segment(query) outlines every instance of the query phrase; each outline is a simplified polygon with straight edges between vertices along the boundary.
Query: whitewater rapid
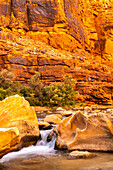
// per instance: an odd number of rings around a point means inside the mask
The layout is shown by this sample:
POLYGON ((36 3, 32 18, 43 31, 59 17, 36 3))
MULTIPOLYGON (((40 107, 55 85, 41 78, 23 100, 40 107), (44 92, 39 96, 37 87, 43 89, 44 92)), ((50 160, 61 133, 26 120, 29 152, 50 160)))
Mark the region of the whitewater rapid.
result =
POLYGON ((55 143, 55 139, 51 140, 53 141, 47 142, 47 138, 48 134, 52 131, 50 130, 42 130, 41 132, 40 130, 41 136, 41 140, 39 140, 35 146, 31 146, 24 148, 19 151, 12 152, 7 154, 0 159, 0 163, 1 163, 12 160, 12 159, 19 158, 24 158, 31 157, 35 155, 42 155, 46 156, 51 155, 55 155, 55 151, 56 152, 54 148, 55 143))

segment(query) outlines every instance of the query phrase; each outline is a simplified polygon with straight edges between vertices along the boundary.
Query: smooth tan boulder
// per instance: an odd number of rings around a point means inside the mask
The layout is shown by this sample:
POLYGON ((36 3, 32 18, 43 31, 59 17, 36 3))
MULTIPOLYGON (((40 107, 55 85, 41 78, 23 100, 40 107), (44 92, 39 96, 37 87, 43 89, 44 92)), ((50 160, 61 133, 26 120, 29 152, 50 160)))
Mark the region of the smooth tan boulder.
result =
POLYGON ((30 106, 28 101, 27 101, 22 97, 18 96, 20 95, 14 95, 16 96, 11 96, 7 98, 2 101, 0 101, 0 127, 2 128, 17 127, 19 131, 21 139, 20 147, 27 146, 31 145, 36 143, 40 134, 39 132, 38 123, 34 108, 30 106))
POLYGON ((11 151, 16 149, 17 148, 19 143, 20 143, 20 137, 18 129, 15 127, 11 128, 0 128, 0 158, 7 153, 11 151))
POLYGON ((62 120, 62 116, 59 114, 56 114, 52 115, 48 115, 45 117, 44 122, 52 123, 55 124, 59 124, 62 120))
POLYGON ((83 129, 86 127, 86 118, 82 113, 78 111, 79 112, 77 112, 71 116, 68 117, 63 119, 61 123, 60 123, 56 129, 57 136, 56 143, 56 147, 62 149, 68 149, 68 145, 73 142, 74 139, 76 135, 76 129, 78 128, 82 130, 83 129))
POLYGON ((92 153, 87 151, 72 151, 69 155, 74 158, 78 158, 76 159, 83 158, 91 158, 95 156, 96 155, 92 153))
POLYGON ((61 149, 76 150, 84 150, 91 151, 89 150, 100 151, 113 151, 113 117, 107 114, 101 114, 103 113, 96 115, 91 115, 88 117, 86 117, 81 113, 78 112, 68 118, 66 118, 60 123, 56 129, 57 136, 56 143, 56 147, 61 149))

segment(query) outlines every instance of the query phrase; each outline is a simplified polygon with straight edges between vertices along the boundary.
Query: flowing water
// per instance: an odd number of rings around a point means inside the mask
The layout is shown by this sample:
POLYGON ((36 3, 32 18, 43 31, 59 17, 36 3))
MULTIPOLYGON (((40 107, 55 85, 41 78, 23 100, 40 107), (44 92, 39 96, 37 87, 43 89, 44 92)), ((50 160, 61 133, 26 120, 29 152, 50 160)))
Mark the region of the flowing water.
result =
POLYGON ((1 159, 0 160, 0 170, 77 170, 75 169, 88 170, 112 170, 113 168, 113 154, 111 153, 96 153, 97 156, 93 158, 87 159, 72 159, 69 155, 68 153, 62 152, 57 151, 54 149, 55 139, 48 143, 46 142, 47 136, 50 132, 52 130, 44 130, 42 131, 41 132, 42 140, 38 141, 36 145, 37 146, 31 146, 23 149, 17 152, 12 152, 6 155, 1 159))
POLYGON ((21 150, 17 152, 13 152, 9 153, 0 159, 0 170, 80 170, 113 170, 113 153, 103 153, 101 152, 95 153, 97 156, 93 158, 85 159, 74 159, 69 156, 69 153, 65 152, 58 151, 54 149, 55 141, 54 137, 51 142, 47 143, 46 141, 48 134, 52 131, 50 130, 42 130, 41 133, 41 137, 42 139, 37 142, 36 146, 32 146, 24 148, 21 150))

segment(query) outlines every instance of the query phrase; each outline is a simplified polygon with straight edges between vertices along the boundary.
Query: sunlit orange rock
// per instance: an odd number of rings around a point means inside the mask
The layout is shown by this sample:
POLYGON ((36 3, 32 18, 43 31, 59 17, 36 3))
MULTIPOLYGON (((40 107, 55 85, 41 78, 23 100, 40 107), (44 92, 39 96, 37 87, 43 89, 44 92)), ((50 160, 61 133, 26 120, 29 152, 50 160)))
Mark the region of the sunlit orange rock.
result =
MULTIPOLYGON (((2 0, 0 4, 1 13, 0 24, 0 25, 4 26, 8 26, 12 28, 22 29, 34 31, 39 31, 37 36, 37 40, 41 40, 51 44, 54 47, 65 49, 71 51, 75 51, 75 47, 77 46, 81 47, 81 43, 83 47, 86 38, 84 37, 86 36, 84 30, 81 20, 80 16, 79 18, 80 12, 78 6, 79 5, 77 1, 67 0, 63 1, 51 0, 47 1, 43 0, 44 1, 37 0, 39 1, 29 0, 26 2, 25 0, 21 1, 13 0, 6 1, 2 0), (47 32, 47 35, 45 39, 44 36, 46 35, 47 32)), ((18 30, 21 31, 23 30, 18 30)))
POLYGON ((47 115, 44 120, 44 122, 52 123, 55 124, 59 124, 61 122, 62 118, 63 117, 59 114, 55 114, 53 115, 47 115))
POLYGON ((106 43, 107 39, 111 38, 113 17, 112 10, 113 6, 113 2, 105 0, 94 1, 90 1, 80 0, 82 1, 74 0, 75 1, 69 0, 60 1, 56 0, 29 0, 26 2, 25 0, 21 1, 15 0, 1 0, 0 5, 0 25, 18 29, 18 32, 24 34, 22 29, 26 30, 30 30, 30 35, 28 31, 28 35, 37 40, 41 40, 52 46, 56 48, 64 49, 69 51, 74 52, 78 49, 85 49, 95 54, 98 54, 102 56, 106 54, 106 43))
POLYGON ((6 98, 2 101, 0 101, 0 127, 2 128, 6 128, 17 127, 19 131, 21 139, 20 146, 20 147, 24 146, 28 146, 36 143, 40 134, 39 132, 38 123, 34 108, 32 107, 30 107, 29 102, 24 99, 24 98, 17 95, 6 98))
POLYGON ((65 118, 58 126, 56 129, 57 136, 56 143, 56 147, 60 149, 77 150, 86 150, 105 151, 113 151, 113 122, 113 117, 109 115, 105 114, 91 115, 87 117, 86 117, 82 114, 77 112, 76 114, 69 117, 70 118, 65 118))
POLYGON ((20 137, 18 129, 15 127, 11 128, 0 128, 0 158, 7 153, 18 148, 18 144, 20 143, 20 137))
POLYGON ((1 25, 4 26, 9 26, 11 18, 11 0, 1 0, 0 3, 0 27, 1 25))

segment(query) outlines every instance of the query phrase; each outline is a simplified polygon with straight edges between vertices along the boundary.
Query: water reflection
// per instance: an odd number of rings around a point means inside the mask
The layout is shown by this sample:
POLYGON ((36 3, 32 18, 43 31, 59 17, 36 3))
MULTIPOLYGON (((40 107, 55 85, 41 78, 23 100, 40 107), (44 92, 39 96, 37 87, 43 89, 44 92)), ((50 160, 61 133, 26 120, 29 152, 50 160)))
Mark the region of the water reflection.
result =
POLYGON ((45 156, 35 155, 31 157, 25 158, 14 158, 14 159, 7 162, 2 163, 0 166, 0 170, 13 170, 11 169, 20 170, 93 170, 101 168, 103 170, 112 170, 113 168, 113 154, 103 153, 97 153, 97 157, 92 158, 88 159, 70 159, 70 158, 67 153, 60 154, 59 152, 59 154, 50 156, 45 156))

